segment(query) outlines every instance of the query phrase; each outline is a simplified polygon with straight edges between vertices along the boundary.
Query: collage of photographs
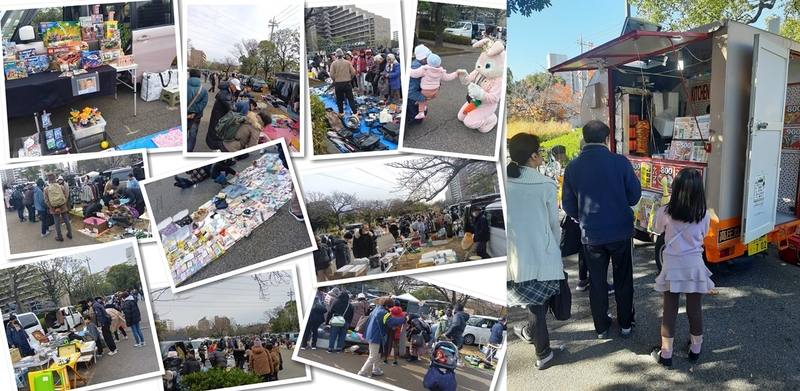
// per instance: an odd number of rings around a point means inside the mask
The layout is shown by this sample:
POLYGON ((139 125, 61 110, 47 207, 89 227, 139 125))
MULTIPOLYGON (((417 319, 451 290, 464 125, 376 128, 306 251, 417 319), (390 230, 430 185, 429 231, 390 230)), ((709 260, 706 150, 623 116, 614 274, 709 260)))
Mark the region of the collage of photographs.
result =
POLYGON ((3 4, 0 10, 5 76, 3 81, 7 137, 0 137, 0 171, 6 212, 0 242, 6 261, 0 264, 0 305, 7 345, 0 350, 0 388, 27 391, 87 389, 191 391, 263 389, 267 387, 316 388, 321 384, 353 389, 438 390, 503 390, 507 310, 500 280, 506 257, 504 180, 500 162, 506 91, 506 4, 386 0, 312 1, 289 0, 279 5, 250 0, 223 4, 201 0, 159 0, 135 2, 64 0, 59 2, 3 4))
POLYGON ((228 4, 207 0, 1 0, 0 11, 4 72, 0 87, 0 176, 5 214, 0 220, 0 337, 0 390, 237 391, 283 388, 302 390, 520 391, 533 390, 795 390, 800 379, 795 353, 800 306, 794 305, 800 265, 800 1, 626 0, 613 1, 479 0, 231 0, 228 4))

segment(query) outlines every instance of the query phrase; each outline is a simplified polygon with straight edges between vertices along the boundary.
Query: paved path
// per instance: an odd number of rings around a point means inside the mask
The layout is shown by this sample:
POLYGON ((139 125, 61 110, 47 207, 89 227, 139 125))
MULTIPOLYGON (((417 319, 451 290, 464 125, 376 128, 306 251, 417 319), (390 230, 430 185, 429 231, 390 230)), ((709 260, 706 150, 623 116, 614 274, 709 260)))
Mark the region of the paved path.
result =
MULTIPOLYGON (((656 364, 649 354, 651 348, 660 344, 660 327, 663 297, 653 290, 655 265, 653 258, 653 246, 638 243, 634 253, 634 302, 637 313, 637 326, 631 339, 620 339, 617 321, 612 326, 609 340, 598 340, 594 330, 588 302, 588 292, 574 292, 574 286, 577 281, 577 255, 564 259, 573 291, 572 319, 562 322, 547 318, 552 344, 565 344, 567 350, 554 366, 544 371, 533 371, 534 347, 519 340, 511 329, 525 319, 525 311, 518 308, 509 311, 508 390, 572 390, 577 388, 600 390, 654 390, 673 389, 696 390, 720 389, 729 390, 796 390, 800 381, 800 364, 795 358, 800 341, 797 335, 800 306, 796 305, 797 292, 800 287, 800 268, 779 261, 776 248, 771 247, 764 258, 758 257, 752 270, 736 273, 712 269, 714 281, 720 294, 703 297, 704 343, 699 363, 690 365, 684 344, 689 338, 685 309, 681 308, 678 319, 672 370, 668 371, 656 364)), ((610 312, 616 317, 616 309, 612 298, 610 312)))
MULTIPOLYGON (((83 228, 83 223, 81 219, 75 216, 70 215, 71 226, 73 230, 73 239, 66 238, 66 225, 61 226, 63 242, 59 242, 55 240, 56 234, 54 225, 52 228, 52 232, 45 237, 41 237, 41 223, 37 218, 37 223, 31 223, 28 221, 20 222, 16 211, 10 212, 6 211, 6 222, 7 222, 10 251, 12 255, 34 252, 52 250, 58 250, 80 246, 96 244, 102 243, 97 239, 83 234, 77 231, 83 228)), ((27 220, 27 211, 25 214, 27 220)))
MULTIPOLYGON (((288 202, 273 216, 253 231, 250 237, 244 239, 232 247, 216 260, 188 279, 183 285, 193 283, 259 263, 312 246, 305 224, 296 220, 288 211, 289 207, 288 202)), ((145 185, 152 210, 151 214, 156 223, 185 209, 189 209, 190 213, 217 194, 222 187, 208 178, 193 188, 183 189, 173 186, 174 179, 170 177, 145 185)), ((261 157, 257 152, 250 154, 249 158, 238 162, 234 167, 238 172, 249 166, 252 161, 261 157)))
MULTIPOLYGON (((445 152, 486 156, 493 156, 496 149, 497 131, 497 126, 488 133, 481 133, 476 130, 468 129, 457 117, 458 112, 466 101, 467 87, 463 85, 457 79, 449 82, 443 82, 438 96, 428 103, 428 114, 423 122, 418 124, 410 124, 405 127, 403 143, 403 147, 428 150, 434 152, 445 152)), ((451 72, 460 69, 465 69, 470 73, 475 67, 475 63, 478 58, 478 53, 468 53, 443 57, 441 66, 451 72)))
MULTIPOLYGON (((367 360, 368 355, 353 355, 347 352, 336 354, 328 354, 326 350, 329 340, 320 338, 317 343, 318 349, 314 350, 308 349, 299 351, 298 356, 322 364, 324 369, 336 373, 343 371, 356 374, 367 360)), ((424 376, 428 369, 429 362, 426 358, 410 364, 401 358, 397 367, 381 364, 382 369, 386 375, 378 377, 372 379, 413 391, 427 391, 421 384, 424 376)), ((488 391, 495 371, 477 369, 470 366, 456 368, 456 376, 458 390, 473 391, 488 391)))

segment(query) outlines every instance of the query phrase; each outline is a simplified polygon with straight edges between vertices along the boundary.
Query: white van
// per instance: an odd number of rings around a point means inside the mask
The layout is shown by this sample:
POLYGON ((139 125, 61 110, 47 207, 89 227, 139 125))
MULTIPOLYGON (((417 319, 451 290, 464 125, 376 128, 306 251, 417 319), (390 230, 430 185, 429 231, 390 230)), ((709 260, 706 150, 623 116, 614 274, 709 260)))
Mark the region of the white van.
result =
POLYGON ((31 312, 26 312, 28 313, 16 314, 17 320, 21 327, 23 327, 30 338, 29 344, 34 348, 39 345, 38 341, 31 334, 37 330, 45 334, 44 330, 38 318, 35 314, 31 312))
POLYGON ((68 306, 66 307, 61 307, 59 310, 63 319, 63 323, 56 322, 51 329, 51 331, 55 331, 64 332, 72 330, 76 328, 77 326, 82 324, 83 318, 81 314, 72 306, 68 306))
POLYGON ((483 31, 485 31, 486 27, 484 23, 478 23, 470 21, 461 21, 453 23, 450 27, 444 29, 445 33, 467 37, 473 39, 475 39, 481 35, 483 31))
POLYGON ((490 232, 490 239, 487 245, 487 252, 492 258, 501 257, 505 257, 507 254, 507 250, 506 233, 502 205, 501 201, 497 201, 485 206, 484 213, 488 223, 490 232))

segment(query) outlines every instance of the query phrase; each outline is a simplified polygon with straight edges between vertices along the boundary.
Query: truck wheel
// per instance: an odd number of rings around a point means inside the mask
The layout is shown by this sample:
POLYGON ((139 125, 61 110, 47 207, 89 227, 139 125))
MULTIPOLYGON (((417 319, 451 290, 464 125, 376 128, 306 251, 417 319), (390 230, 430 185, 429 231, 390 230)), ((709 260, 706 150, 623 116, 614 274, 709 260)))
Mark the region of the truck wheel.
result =
POLYGON ((742 256, 726 261, 727 269, 730 272, 734 273, 747 271, 753 268, 756 256, 742 256))
POLYGON ((657 235, 654 245, 654 257, 656 265, 657 270, 661 270, 663 264, 662 253, 662 249, 665 245, 664 235, 657 235))

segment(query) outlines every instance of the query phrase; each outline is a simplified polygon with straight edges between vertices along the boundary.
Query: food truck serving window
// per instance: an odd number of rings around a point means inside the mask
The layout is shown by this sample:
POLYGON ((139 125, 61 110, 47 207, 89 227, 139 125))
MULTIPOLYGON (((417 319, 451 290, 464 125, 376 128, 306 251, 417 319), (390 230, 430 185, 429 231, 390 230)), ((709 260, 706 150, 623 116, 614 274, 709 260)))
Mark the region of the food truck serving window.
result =
POLYGON ((550 73, 608 68, 625 64, 648 57, 666 53, 679 48, 695 42, 710 38, 712 34, 693 32, 675 32, 641 31, 637 30, 629 33, 580 55, 548 69, 550 73))

